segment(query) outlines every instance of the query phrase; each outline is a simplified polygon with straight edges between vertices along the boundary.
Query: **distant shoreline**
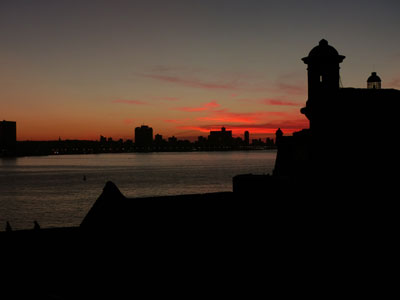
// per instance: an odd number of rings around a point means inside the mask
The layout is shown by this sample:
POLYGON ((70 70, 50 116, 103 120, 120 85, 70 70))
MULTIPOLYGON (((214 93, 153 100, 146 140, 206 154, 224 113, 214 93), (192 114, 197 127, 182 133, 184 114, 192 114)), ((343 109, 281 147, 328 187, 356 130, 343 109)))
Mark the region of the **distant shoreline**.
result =
POLYGON ((8 158, 27 157, 48 156, 71 155, 79 155, 102 154, 135 153, 171 153, 194 152, 221 152, 244 151, 264 151, 277 150, 277 147, 271 147, 263 146, 265 147, 255 146, 248 146, 250 147, 227 148, 219 147, 211 148, 207 148, 179 149, 165 149, 143 150, 120 150, 98 151, 83 151, 79 149, 61 152, 57 151, 36 151, 17 153, 16 155, 12 155, 0 156, 0 158, 8 158))

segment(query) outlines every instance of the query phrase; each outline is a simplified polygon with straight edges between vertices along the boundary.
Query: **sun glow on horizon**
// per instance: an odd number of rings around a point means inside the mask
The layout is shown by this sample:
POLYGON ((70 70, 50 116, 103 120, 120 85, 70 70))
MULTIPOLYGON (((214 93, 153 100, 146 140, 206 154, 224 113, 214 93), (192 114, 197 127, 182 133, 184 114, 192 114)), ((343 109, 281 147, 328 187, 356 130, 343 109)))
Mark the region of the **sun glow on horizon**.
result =
POLYGON ((0 38, 2 42, 0 53, 0 119, 17 121, 17 140, 43 140, 72 139, 98 140, 100 135, 120 139, 134 139, 134 127, 147 124, 164 137, 173 137, 194 139, 224 126, 240 138, 246 130, 258 137, 272 137, 278 127, 288 134, 309 127, 308 120, 299 112, 307 100, 307 70, 301 59, 324 37, 347 58, 340 70, 343 83, 347 86, 364 87, 373 62, 383 78, 382 86, 389 88, 400 88, 400 41, 391 37, 397 36, 399 2, 393 1, 384 4, 372 3, 356 16, 351 12, 358 9, 357 4, 345 2, 348 9, 344 10, 337 3, 325 4, 312 0, 307 9, 298 1, 271 4, 254 0, 218 3, 210 0, 201 1, 195 5, 184 1, 150 1, 98 1, 96 5, 78 2, 44 0, 39 3, 26 0, 2 2, 0 12, 0 38))

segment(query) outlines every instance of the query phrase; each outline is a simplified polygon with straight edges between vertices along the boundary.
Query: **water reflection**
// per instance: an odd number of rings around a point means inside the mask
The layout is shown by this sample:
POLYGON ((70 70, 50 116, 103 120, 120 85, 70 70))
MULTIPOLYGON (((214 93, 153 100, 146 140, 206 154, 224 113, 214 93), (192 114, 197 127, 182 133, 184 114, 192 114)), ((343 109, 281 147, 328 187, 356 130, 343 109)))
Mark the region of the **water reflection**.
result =
POLYGON ((18 164, 18 159, 20 158, 14 157, 2 157, 4 158, 0 158, 0 166, 4 166, 5 167, 10 166, 14 166, 18 164))
POLYGON ((141 197, 227 191, 232 191, 232 177, 237 174, 250 173, 259 174, 272 172, 276 155, 276 151, 252 151, 246 152, 147 153, 83 155, 72 155, 37 157, 25 157, 14 159, 2 159, 0 166, 0 226, 9 220, 13 228, 30 228, 34 219, 43 227, 56 226, 74 226, 78 225, 101 192, 106 181, 110 180, 114 182, 127 197, 141 197))

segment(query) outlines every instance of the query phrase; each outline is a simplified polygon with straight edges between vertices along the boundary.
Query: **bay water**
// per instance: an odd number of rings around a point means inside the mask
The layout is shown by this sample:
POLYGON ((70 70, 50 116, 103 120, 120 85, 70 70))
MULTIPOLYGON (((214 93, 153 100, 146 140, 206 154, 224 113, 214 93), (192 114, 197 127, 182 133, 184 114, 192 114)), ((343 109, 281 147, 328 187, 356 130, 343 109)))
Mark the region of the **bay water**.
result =
POLYGON ((271 174, 275 163, 276 150, 259 150, 257 151, 197 152, 168 152, 74 155, 7 158, 0 158, 0 231, 4 231, 7 220, 13 229, 28 229, 33 228, 33 221, 37 221, 43 228, 73 226, 78 226, 101 193, 106 181, 113 181, 124 195, 130 198, 215 192, 232 191, 232 177, 239 174, 271 174))

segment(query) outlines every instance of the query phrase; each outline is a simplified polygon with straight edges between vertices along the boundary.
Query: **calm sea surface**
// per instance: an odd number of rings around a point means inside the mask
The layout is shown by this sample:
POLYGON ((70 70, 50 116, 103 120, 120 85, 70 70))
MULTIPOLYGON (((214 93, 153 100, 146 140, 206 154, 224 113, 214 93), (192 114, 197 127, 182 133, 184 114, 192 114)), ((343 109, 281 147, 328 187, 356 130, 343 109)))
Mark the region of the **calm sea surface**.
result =
POLYGON ((251 173, 256 174, 271 173, 275 163, 276 151, 255 151, 158 153, 101 154, 95 155, 71 155, 15 158, 11 159, 0 158, 0 231, 4 231, 6 222, 9 221, 13 229, 26 229, 33 228, 33 221, 37 220, 42 227, 78 226, 100 194, 106 182, 110 180, 116 184, 124 195, 131 198, 161 195, 170 195, 228 191, 232 191, 232 176, 240 174, 251 173))

